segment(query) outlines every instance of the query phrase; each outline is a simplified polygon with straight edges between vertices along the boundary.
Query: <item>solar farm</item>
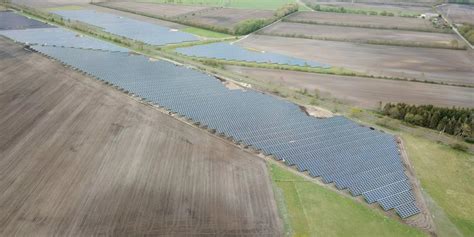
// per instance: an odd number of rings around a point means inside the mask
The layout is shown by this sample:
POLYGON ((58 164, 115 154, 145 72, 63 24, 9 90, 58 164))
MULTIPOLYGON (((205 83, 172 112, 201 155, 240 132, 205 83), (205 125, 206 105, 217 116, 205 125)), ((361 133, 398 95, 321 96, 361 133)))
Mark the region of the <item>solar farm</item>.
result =
MULTIPOLYGON (((318 13, 300 11, 313 6, 298 0, 301 9, 245 36, 216 39, 196 35, 177 23, 159 24, 167 18, 144 21, 143 17, 153 18, 154 12, 176 18, 205 16, 213 20, 224 18, 213 13, 225 11, 233 15, 233 8, 217 5, 183 6, 179 4, 117 2, 90 4, 79 1, 70 9, 58 0, 40 3, 52 8, 37 8, 26 0, 18 4, 13 1, 9 11, 0 11, 0 86, 0 111, 6 115, 0 122, 0 157, 1 186, 7 190, 0 201, 0 227, 0 234, 11 235, 128 236, 132 235, 169 236, 343 236, 420 236, 437 235, 469 236, 469 224, 462 226, 452 220, 453 210, 444 207, 443 198, 433 194, 426 162, 422 151, 442 149, 434 146, 415 147, 411 135, 435 145, 434 139, 452 139, 443 134, 429 133, 417 128, 391 122, 374 112, 374 101, 369 102, 371 110, 360 109, 318 93, 321 85, 329 93, 333 90, 341 90, 340 96, 349 95, 358 100, 364 84, 348 89, 343 87, 363 80, 367 87, 377 89, 404 88, 408 91, 424 90, 419 100, 429 101, 433 87, 442 94, 446 86, 465 90, 454 98, 444 94, 439 100, 442 105, 454 103, 469 104, 470 82, 465 79, 471 70, 446 72, 461 75, 443 83, 444 74, 426 81, 390 77, 394 74, 370 74, 344 67, 358 62, 340 62, 323 45, 333 39, 310 39, 303 36, 307 28, 340 27, 334 13, 324 13, 321 19, 314 20, 318 13), (306 41, 322 41, 317 47, 308 46, 305 54, 306 41), (279 29, 284 26, 305 24, 306 28, 279 29), (290 37, 284 32, 302 29, 302 33, 290 37), (440 217, 434 205, 444 209, 448 216, 440 217), (115 9, 107 6, 128 7, 134 11, 115 9), (9 204, 18 199, 25 200, 14 207, 9 204), (361 219, 351 224, 347 218, 361 219), (22 217, 32 223, 21 224, 22 217), (425 83, 426 87, 410 86, 425 83), (324 108, 336 104, 336 109, 324 108)), ((442 37, 459 38, 417 20, 417 25, 404 25, 407 32, 416 36, 419 27, 442 37)), ((273 18, 275 9, 262 3, 263 9, 244 9, 249 15, 229 16, 237 24, 263 12, 273 18)), ((468 65, 471 54, 464 55, 466 49, 425 48, 425 53, 458 51, 468 65)), ((380 26, 398 27, 398 23, 378 17, 380 26)), ((350 27, 363 29, 371 21, 370 16, 361 16, 364 25, 350 27)), ((365 96, 382 101, 383 93, 369 95, 364 90, 365 96)), ((456 153, 456 157, 469 156, 470 146, 464 153, 456 153)), ((404 92, 386 97, 396 101, 404 92)), ((364 47, 375 47, 369 42, 356 42, 364 47)), ((352 59, 367 62, 358 56, 358 47, 352 59)), ((473 201, 468 198, 459 202, 465 205, 473 201)), ((412 55, 419 54, 419 48, 413 47, 412 55)), ((426 5, 415 5, 416 10, 424 9, 426 5)), ((448 167, 445 177, 452 177, 448 167)), ((350 37, 354 32, 344 31, 350 37)))

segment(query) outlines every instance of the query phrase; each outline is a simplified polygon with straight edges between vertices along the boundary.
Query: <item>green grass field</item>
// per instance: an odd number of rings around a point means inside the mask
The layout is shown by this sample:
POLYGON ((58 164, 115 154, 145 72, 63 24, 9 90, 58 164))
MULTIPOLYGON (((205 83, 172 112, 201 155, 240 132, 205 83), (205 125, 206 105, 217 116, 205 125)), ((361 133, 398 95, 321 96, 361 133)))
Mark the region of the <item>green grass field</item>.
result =
POLYGON ((195 35, 207 38, 211 38, 218 39, 236 37, 234 36, 222 33, 212 31, 199 28, 191 27, 187 27, 187 28, 180 30, 182 31, 193 34, 195 34, 195 35))
POLYGON ((283 5, 289 3, 295 3, 295 0, 144 0, 140 1, 142 2, 169 3, 191 5, 210 6, 229 7, 234 8, 257 9, 262 9, 273 10, 277 9, 283 5))
POLYGON ((362 236, 366 237, 370 236, 379 237, 402 236, 406 237, 415 236, 426 236, 424 232, 401 223, 382 214, 375 210, 326 188, 320 186, 290 172, 274 164, 270 165, 272 178, 276 190, 279 207, 286 221, 285 226, 292 236, 362 236), (280 206, 284 203, 284 207, 280 206))
MULTIPOLYGON (((445 145, 439 144, 411 135, 402 134, 410 159, 415 168, 416 174, 423 188, 442 210, 459 231, 465 236, 474 236, 474 155, 454 150, 445 145)), ((445 228, 451 228, 451 226, 441 223, 437 223, 440 232, 440 236, 455 236, 456 230, 442 229, 445 228)), ((435 222, 439 219, 435 216, 435 222)))

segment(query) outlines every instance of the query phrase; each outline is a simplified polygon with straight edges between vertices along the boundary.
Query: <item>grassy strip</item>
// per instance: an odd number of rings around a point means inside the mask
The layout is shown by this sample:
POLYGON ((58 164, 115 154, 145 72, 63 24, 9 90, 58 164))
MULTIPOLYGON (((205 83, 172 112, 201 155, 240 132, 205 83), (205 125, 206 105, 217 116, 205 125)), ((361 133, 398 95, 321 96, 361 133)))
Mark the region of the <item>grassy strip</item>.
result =
POLYGON ((351 199, 343 196, 327 188, 318 185, 292 173, 283 168, 278 165, 272 164, 270 168, 272 179, 276 187, 283 193, 285 209, 288 213, 291 229, 293 232, 293 236, 386 236, 426 236, 426 234, 419 230, 401 223, 351 199))
POLYGON ((299 23, 303 24, 322 25, 334 26, 349 27, 367 28, 374 29, 396 30, 400 30, 420 32, 444 33, 448 33, 452 34, 453 33, 451 29, 447 28, 446 29, 434 28, 430 29, 430 28, 409 27, 389 26, 381 26, 365 24, 358 24, 357 22, 343 23, 344 22, 339 23, 319 21, 309 20, 301 20, 285 18, 281 20, 284 22, 299 23))
POLYGON ((70 6, 55 7, 47 8, 43 9, 50 12, 52 11, 56 11, 69 10, 81 10, 84 8, 80 6, 70 5, 70 6))
POLYGON ((220 38, 218 39, 233 37, 232 35, 216 32, 199 28, 193 27, 188 27, 186 28, 181 30, 181 31, 193 34, 199 36, 207 38, 220 38))
POLYGON ((380 45, 396 46, 409 47, 436 48, 446 49, 461 50, 466 50, 468 46, 456 40, 451 41, 449 44, 445 43, 432 43, 411 41, 389 40, 380 40, 374 39, 358 40, 348 39, 335 37, 317 36, 312 36, 301 34, 296 34, 274 33, 266 33, 258 32, 258 34, 273 36, 282 37, 293 38, 297 38, 317 40, 334 41, 343 42, 347 42, 362 43, 380 45))

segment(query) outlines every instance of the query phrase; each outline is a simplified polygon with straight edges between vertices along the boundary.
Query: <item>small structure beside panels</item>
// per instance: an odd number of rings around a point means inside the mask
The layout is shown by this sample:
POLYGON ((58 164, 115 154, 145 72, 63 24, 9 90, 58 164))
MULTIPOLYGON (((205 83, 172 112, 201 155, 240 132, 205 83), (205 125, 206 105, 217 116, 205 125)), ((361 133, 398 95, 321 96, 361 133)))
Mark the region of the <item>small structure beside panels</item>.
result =
POLYGON ((245 144, 283 161, 288 165, 294 165, 301 171, 308 171, 311 176, 320 177, 327 183, 335 183, 338 189, 349 189, 353 196, 362 195, 368 203, 378 202, 385 210, 394 209, 403 219, 421 212, 417 206, 401 161, 396 140, 394 136, 360 125, 342 116, 320 119, 306 115, 297 105, 281 99, 251 90, 229 90, 217 79, 198 71, 163 61, 151 61, 143 56, 117 52, 96 51, 72 48, 64 48, 41 46, 33 46, 33 49, 104 81, 186 118, 202 126, 231 138, 236 142, 245 144))

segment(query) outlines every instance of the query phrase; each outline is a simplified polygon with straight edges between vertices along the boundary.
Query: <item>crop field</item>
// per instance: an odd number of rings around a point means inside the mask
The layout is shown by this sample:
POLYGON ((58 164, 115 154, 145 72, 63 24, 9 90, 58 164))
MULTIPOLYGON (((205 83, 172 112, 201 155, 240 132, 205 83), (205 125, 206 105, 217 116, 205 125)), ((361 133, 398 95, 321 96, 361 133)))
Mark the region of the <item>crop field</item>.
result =
POLYGON ((474 5, 449 4, 438 6, 437 9, 439 11, 446 17, 451 21, 457 24, 467 23, 472 24, 474 24, 474 5))
POLYGON ((344 41, 362 43, 368 43, 392 45, 402 45, 439 48, 452 48, 457 49, 465 46, 463 42, 459 40, 455 34, 451 34, 427 32, 421 32, 397 30, 378 29, 374 29, 355 27, 350 27, 308 24, 285 22, 279 22, 259 32, 259 34, 263 34, 288 37, 304 38, 337 41, 344 41))
POLYGON ((473 85, 474 69, 472 66, 474 62, 473 53, 465 50, 455 50, 393 46, 360 44, 345 42, 338 42, 268 36, 262 35, 254 35, 239 42, 239 44, 250 48, 289 55, 307 60, 310 60, 333 66, 337 66, 359 71, 369 74, 395 77, 402 78, 415 78, 422 81, 427 80, 442 83, 473 85))
POLYGON ((294 0, 257 0, 259 1, 251 0, 141 0, 142 2, 165 3, 172 3, 182 5, 192 5, 207 6, 222 7, 235 8, 252 9, 256 9, 275 10, 286 4, 297 2, 294 0))
POLYGON ((441 31, 442 29, 435 28, 429 20, 417 18, 398 17, 378 16, 370 16, 358 14, 347 14, 324 12, 313 12, 308 11, 304 12, 299 12, 286 18, 285 21, 316 24, 327 25, 333 25, 348 26, 372 28, 385 29, 416 30, 414 31, 441 31))
POLYGON ((277 211, 265 162, 237 148, 222 140, 129 98, 125 95, 37 54, 28 51, 10 41, 0 39, 0 112, 3 116, 0 120, 0 172, 2 176, 0 183, 2 193, 0 200, 0 236, 119 236, 188 235, 192 234, 211 235, 280 236, 282 227, 277 211))
POLYGON ((104 2, 99 4, 102 6, 119 8, 123 8, 131 11, 153 15, 159 16, 167 18, 176 17, 187 14, 192 14, 195 12, 211 9, 209 7, 185 5, 165 4, 161 4, 141 2, 117 2, 111 1, 113 2, 104 2))
POLYGON ((378 108, 380 102, 402 102, 412 104, 430 104, 448 107, 456 106, 459 107, 473 107, 474 95, 474 88, 465 88, 422 83, 387 80, 382 80, 366 78, 341 76, 277 70, 240 67, 236 66, 226 66, 227 70, 270 84, 282 86, 297 90, 307 89, 308 93, 313 93, 317 90, 321 97, 327 94, 349 104, 365 108, 378 108))
POLYGON ((362 3, 358 2, 354 3, 348 2, 322 2, 318 0, 301 0, 304 2, 310 4, 318 4, 323 7, 334 7, 338 8, 342 7, 346 9, 359 10, 380 12, 384 11, 392 13, 396 15, 413 15, 420 14, 428 12, 434 12, 430 6, 420 5, 407 4, 385 3, 362 3))
POLYGON ((188 14, 180 17, 181 20, 194 22, 201 25, 214 26, 225 28, 231 30, 239 23, 245 20, 252 19, 270 19, 275 16, 273 11, 265 10, 239 9, 223 8, 215 8, 207 10, 201 11, 195 14, 188 14))

